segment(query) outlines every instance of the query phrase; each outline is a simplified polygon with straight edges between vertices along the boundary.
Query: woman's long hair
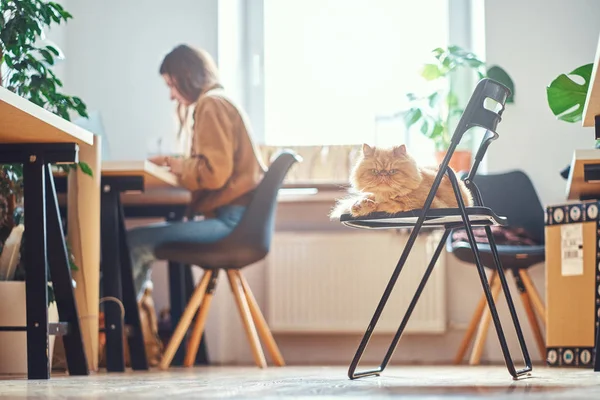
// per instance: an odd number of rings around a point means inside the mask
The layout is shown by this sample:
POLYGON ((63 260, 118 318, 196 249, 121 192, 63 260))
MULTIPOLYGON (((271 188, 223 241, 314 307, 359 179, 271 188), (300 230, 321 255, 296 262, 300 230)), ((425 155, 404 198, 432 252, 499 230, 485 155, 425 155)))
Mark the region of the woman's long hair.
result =
MULTIPOLYGON (((213 87, 222 87, 220 82, 216 65, 213 58, 205 50, 193 48, 187 45, 182 44, 177 46, 166 55, 161 64, 159 71, 161 75, 168 75, 178 91, 189 103, 195 103, 199 96, 205 91, 213 87)), ((180 138, 182 131, 185 127, 189 111, 187 107, 181 104, 177 104, 177 114, 180 124, 178 135, 180 138)))

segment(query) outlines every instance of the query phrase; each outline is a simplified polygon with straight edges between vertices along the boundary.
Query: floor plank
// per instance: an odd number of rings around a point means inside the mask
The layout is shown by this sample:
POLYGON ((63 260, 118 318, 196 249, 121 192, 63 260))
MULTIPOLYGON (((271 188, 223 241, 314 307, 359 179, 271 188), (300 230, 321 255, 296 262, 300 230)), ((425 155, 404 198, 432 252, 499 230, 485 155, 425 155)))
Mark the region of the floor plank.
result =
POLYGON ((263 370, 253 367, 234 367, 174 368, 168 371, 132 372, 117 374, 98 373, 87 377, 54 376, 48 381, 29 381, 22 379, 0 378, 0 397, 23 398, 120 398, 221 398, 225 399, 266 398, 301 398, 306 397, 324 399, 353 397, 374 399, 401 397, 405 399, 440 398, 460 398, 464 396, 475 399, 491 396, 495 399, 516 399, 525 396, 529 399, 587 399, 600 398, 600 373, 582 369, 553 369, 546 367, 536 367, 530 376, 514 381, 503 367, 476 366, 444 367, 411 367, 388 367, 380 377, 370 377, 352 381, 348 379, 346 367, 270 367, 263 370))

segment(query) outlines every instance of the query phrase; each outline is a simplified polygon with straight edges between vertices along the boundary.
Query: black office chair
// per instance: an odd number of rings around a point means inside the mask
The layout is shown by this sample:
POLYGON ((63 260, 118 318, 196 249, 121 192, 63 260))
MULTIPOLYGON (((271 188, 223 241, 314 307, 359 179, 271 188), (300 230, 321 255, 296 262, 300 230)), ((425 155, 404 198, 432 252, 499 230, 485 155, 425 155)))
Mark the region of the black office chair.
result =
POLYGON ((404 249, 388 283, 351 363, 348 373, 350 379, 380 374, 389 363, 403 332, 452 229, 465 227, 483 289, 489 306, 508 371, 515 378, 526 374, 532 370, 531 362, 518 318, 506 279, 503 273, 498 274, 516 332, 525 364, 524 368, 516 370, 507 344, 506 339, 480 256, 472 227, 483 226, 487 235, 497 271, 503 271, 490 226, 502 226, 507 224, 506 218, 500 216, 485 204, 473 179, 489 145, 499 137, 496 130, 505 106, 510 90, 505 86, 486 77, 478 83, 464 111, 452 137, 451 142, 422 209, 392 214, 375 212, 363 217, 354 217, 349 214, 342 215, 340 221, 347 226, 363 229, 391 229, 408 228, 412 230, 404 249), (356 370, 386 304, 420 231, 424 227, 444 228, 444 233, 428 266, 381 364, 377 368, 358 372, 356 370), (474 162, 464 182, 473 194, 475 205, 467 208, 463 201, 455 172, 448 165, 465 132, 474 127, 485 128, 485 134, 475 157, 474 162), (436 192, 444 176, 448 178, 453 188, 458 207, 435 209, 431 207, 436 192))
POLYGON ((262 368, 266 367, 265 357, 258 338, 255 323, 258 327, 258 332, 263 340, 276 366, 284 366, 284 360, 246 280, 241 273, 242 268, 264 259, 269 252, 274 228, 278 192, 287 173, 294 163, 302 161, 299 155, 286 151, 279 154, 271 164, 262 181, 259 185, 241 221, 230 235, 216 243, 172 242, 158 247, 155 252, 157 258, 202 267, 205 272, 189 301, 177 326, 165 350, 159 366, 164 369, 168 368, 197 310, 198 314, 188 345, 183 366, 192 366, 197 352, 220 269, 226 271, 252 350, 256 364, 262 368))
MULTIPOLYGON (((503 268, 512 272, 541 356, 545 359, 545 342, 534 309, 545 327, 545 307, 527 271, 531 267, 545 261, 544 210, 532 182, 524 172, 518 170, 500 174, 476 175, 474 181, 479 188, 485 204, 508 219, 508 226, 499 229, 499 233, 508 228, 516 235, 504 244, 497 242, 497 249, 503 268), (523 244, 511 244, 519 241, 523 244)), ((490 313, 485 307, 486 300, 483 295, 477 306, 465 335, 454 360, 455 364, 460 364, 477 330, 477 335, 469 363, 473 365, 479 364, 490 321, 490 313)), ((462 232, 456 230, 451 233, 447 242, 447 250, 464 262, 475 263, 470 244, 466 238, 455 237, 465 232, 461 228, 462 232)), ((484 266, 493 270, 489 281, 492 288, 493 299, 497 298, 500 288, 500 283, 497 273, 493 268, 494 262, 493 255, 489 244, 478 242, 477 246, 484 266)))

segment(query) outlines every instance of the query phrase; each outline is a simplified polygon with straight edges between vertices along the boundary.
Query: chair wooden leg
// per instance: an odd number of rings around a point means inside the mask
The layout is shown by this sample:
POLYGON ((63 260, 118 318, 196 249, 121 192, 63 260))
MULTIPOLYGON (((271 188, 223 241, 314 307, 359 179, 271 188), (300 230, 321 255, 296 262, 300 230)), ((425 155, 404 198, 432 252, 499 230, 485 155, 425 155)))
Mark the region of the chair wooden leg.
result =
MULTIPOLYGON (((487 303, 486 300, 485 294, 482 294, 479 302, 478 303, 468 327, 454 360, 454 364, 457 365, 461 363, 466 353, 468 348, 472 341, 476 332, 477 328, 485 309, 487 303)), ((492 286, 497 274, 496 270, 492 270, 492 272, 489 281, 490 286, 492 286)))
MULTIPOLYGON (((469 362, 470 365, 479 365, 484 345, 486 340, 490 322, 491 320, 491 314, 488 306, 486 307, 478 328, 477 334, 469 362)), ((499 275, 495 275, 491 288, 492 296, 495 303, 501 290, 501 283, 499 275)))
POLYGON ((249 306, 252 317, 257 327, 259 334, 276 366, 284 366, 285 364, 284 360, 277 345, 265 319, 245 278, 241 273, 242 272, 238 270, 234 271, 239 278, 249 306))
POLYGON ((539 294, 536 289, 527 271, 525 270, 519 270, 519 274, 532 302, 533 306, 536 311, 542 322, 544 327, 546 326, 546 313, 544 304, 541 299, 539 294))
POLYGON ((200 282, 194 291, 173 333, 165 350, 159 366, 160 369, 167 369, 170 365, 173 358, 190 325, 195 314, 203 299, 210 279, 212 274, 212 270, 207 270, 204 274, 200 282))
POLYGON ((533 334, 541 356, 544 360, 546 351, 545 342, 537 319, 532 306, 532 301, 527 291, 523 291, 520 295, 530 324, 532 329, 533 334))
POLYGON ((183 365, 185 367, 190 367, 194 365, 195 360, 201 340, 209 310, 214 294, 215 287, 219 272, 218 270, 212 272, 212 274, 203 299, 197 314, 193 330, 189 338, 183 365))
POLYGON ((255 362, 261 368, 266 368, 266 362, 252 317, 249 308, 248 303, 244 294, 240 279, 234 270, 227 270, 228 277, 238 308, 252 351, 255 362))

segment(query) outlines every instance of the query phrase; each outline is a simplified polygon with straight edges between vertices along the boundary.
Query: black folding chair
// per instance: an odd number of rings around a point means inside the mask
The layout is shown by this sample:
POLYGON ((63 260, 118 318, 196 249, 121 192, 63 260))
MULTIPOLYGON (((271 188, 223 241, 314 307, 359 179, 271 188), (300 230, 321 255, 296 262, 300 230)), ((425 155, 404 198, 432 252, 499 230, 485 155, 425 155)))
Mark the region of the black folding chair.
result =
POLYGON ((482 285, 498 336, 508 371, 515 378, 526 374, 532 370, 531 362, 518 318, 490 227, 492 225, 507 225, 506 218, 499 216, 488 207, 484 206, 481 194, 473 181, 480 163, 492 141, 498 138, 496 128, 501 118, 506 100, 510 93, 509 89, 496 81, 486 78, 478 83, 460 120, 423 208, 394 214, 375 212, 363 217, 353 217, 349 214, 342 215, 340 221, 347 226, 364 229, 386 229, 413 228, 405 248, 390 279, 351 363, 348 374, 350 379, 380 374, 387 366, 450 233, 453 228, 464 227, 467 234, 482 285), (401 271, 407 259, 419 233, 424 226, 446 229, 441 239, 385 356, 379 367, 371 370, 356 372, 357 367, 401 271), (516 371, 506 340, 482 262, 472 228, 474 226, 484 226, 488 238, 496 268, 519 341, 526 368, 516 371), (456 175, 452 169, 448 167, 450 159, 465 132, 474 127, 480 127, 486 130, 472 167, 464 181, 472 193, 474 201, 474 207, 466 207, 461 196, 456 175), (430 209, 432 202, 444 175, 447 175, 452 185, 459 208, 430 209))

